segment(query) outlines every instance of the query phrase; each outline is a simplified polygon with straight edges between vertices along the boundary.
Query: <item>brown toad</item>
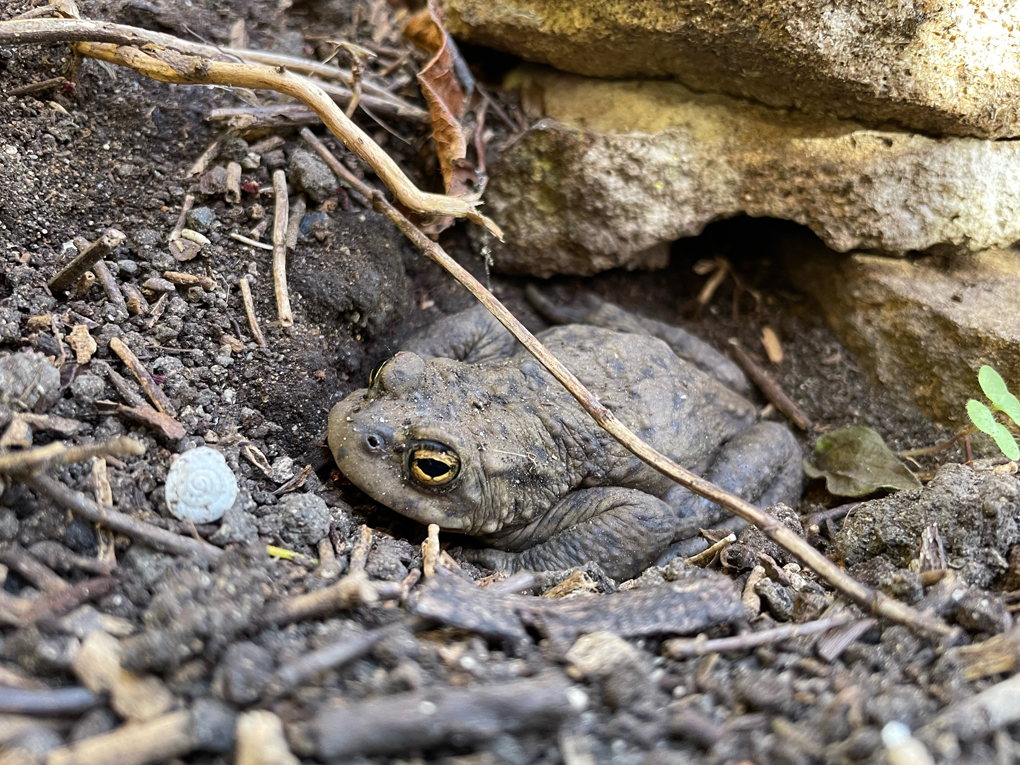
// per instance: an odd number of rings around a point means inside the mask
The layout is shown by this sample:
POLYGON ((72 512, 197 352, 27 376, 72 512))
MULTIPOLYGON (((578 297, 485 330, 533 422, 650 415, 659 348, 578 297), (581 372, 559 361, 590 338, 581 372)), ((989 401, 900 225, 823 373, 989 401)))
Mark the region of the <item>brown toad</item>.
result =
MULTIPOLYGON (((356 391, 334 407, 329 417, 328 441, 339 468, 347 478, 379 502, 419 522, 475 536, 494 549, 475 550, 474 559, 494 569, 563 569, 593 560, 615 579, 631 578, 665 554, 671 543, 696 536, 698 528, 715 523, 726 514, 717 506, 688 492, 643 463, 597 426, 566 391, 482 306, 444 319, 378 368, 366 389, 356 391)), ((678 328, 634 316, 592 297, 583 310, 559 309, 533 291, 532 300, 550 319, 577 322, 543 331, 538 337, 630 429, 672 459, 749 501, 764 505, 797 500, 801 485, 801 451, 785 425, 758 421, 755 405, 718 381, 746 390, 744 375, 714 349, 678 328)))

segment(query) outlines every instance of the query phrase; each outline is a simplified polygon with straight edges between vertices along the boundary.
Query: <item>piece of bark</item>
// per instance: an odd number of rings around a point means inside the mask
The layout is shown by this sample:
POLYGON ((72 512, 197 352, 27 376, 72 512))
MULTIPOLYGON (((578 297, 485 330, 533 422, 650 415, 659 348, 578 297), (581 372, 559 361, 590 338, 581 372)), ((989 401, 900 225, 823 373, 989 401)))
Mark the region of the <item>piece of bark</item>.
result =
POLYGON ((532 626, 558 646, 569 646, 579 635, 604 631, 626 638, 653 635, 686 635, 699 633, 711 627, 745 618, 747 614, 737 588, 729 578, 712 571, 692 569, 674 582, 604 595, 578 595, 568 599, 552 600, 531 596, 490 593, 441 568, 419 588, 409 607, 413 613, 438 622, 520 645, 530 640, 525 626, 532 626))
POLYGON ((392 755, 425 749, 451 742, 461 745, 494 739, 505 733, 556 729, 563 721, 578 715, 587 705, 587 695, 559 675, 468 689, 435 688, 424 692, 407 693, 345 706, 328 706, 320 710, 312 724, 317 756, 328 762, 357 755, 392 755))

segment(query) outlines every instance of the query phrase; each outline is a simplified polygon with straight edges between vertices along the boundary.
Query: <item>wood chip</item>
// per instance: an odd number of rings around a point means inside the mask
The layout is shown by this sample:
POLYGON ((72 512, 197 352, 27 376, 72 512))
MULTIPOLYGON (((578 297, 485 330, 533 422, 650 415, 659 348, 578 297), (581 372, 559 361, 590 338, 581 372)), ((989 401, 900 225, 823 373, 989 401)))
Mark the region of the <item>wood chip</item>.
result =
POLYGON ((784 357, 782 346, 776 333, 770 326, 766 325, 762 329, 761 341, 766 353, 767 357, 772 364, 778 364, 782 362, 784 357))
POLYGON ((64 291, 77 283, 79 279, 99 261, 114 251, 127 238, 124 233, 114 228, 110 228, 96 241, 81 251, 79 255, 58 272, 49 282, 48 286, 52 292, 64 291))
POLYGON ((167 271, 163 274, 165 279, 175 285, 188 287, 195 286, 199 286, 204 290, 208 292, 214 291, 217 287, 215 280, 206 276, 199 276, 181 272, 167 271))
POLYGON ((186 435, 186 431, 183 425, 170 415, 156 410, 146 405, 136 406, 130 406, 110 401, 96 401, 96 407, 101 411, 114 413, 132 422, 149 427, 156 431, 169 440, 174 441, 178 440, 186 435))
POLYGON ((425 578, 429 578, 435 574, 436 568, 440 553, 439 532, 439 526, 436 524, 428 524, 428 537, 421 545, 423 561, 423 571, 425 578))
POLYGON ((96 342, 92 337, 87 327, 83 324, 76 324, 67 338, 68 343, 76 355, 76 360, 79 365, 83 365, 88 364, 98 347, 96 342))

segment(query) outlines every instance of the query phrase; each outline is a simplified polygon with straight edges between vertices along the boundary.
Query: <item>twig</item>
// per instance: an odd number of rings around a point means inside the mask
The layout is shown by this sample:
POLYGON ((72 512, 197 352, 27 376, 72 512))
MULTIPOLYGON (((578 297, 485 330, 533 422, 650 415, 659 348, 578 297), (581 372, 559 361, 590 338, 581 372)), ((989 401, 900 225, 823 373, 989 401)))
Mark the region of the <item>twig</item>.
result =
POLYGON ((897 455, 903 458, 911 458, 919 456, 924 456, 948 449, 962 439, 976 432, 977 428, 973 425, 969 425, 958 432, 946 441, 929 447, 925 447, 901 451, 897 452, 897 455))
POLYGON ((240 184, 242 169, 240 164, 232 161, 228 163, 227 168, 226 190, 225 197, 226 201, 232 204, 239 204, 241 200, 241 191, 240 184))
POLYGON ((350 120, 321 87, 305 77, 287 71, 284 67, 298 64, 292 61, 280 62, 274 66, 217 61, 209 57, 209 49, 204 46, 198 56, 180 52, 195 47, 169 35, 161 35, 138 28, 77 19, 44 19, 0 23, 0 46, 36 42, 61 42, 78 41, 72 47, 78 54, 131 68, 143 75, 159 81, 181 84, 201 84, 272 90, 301 100, 317 113, 331 132, 347 147, 369 165, 403 205, 420 213, 469 218, 502 239, 501 229, 475 209, 481 203, 476 196, 453 197, 420 191, 407 177, 394 160, 375 143, 363 130, 350 120), (113 42, 85 42, 106 39, 113 42))
POLYGON ((68 79, 62 76, 60 76, 25 85, 5 91, 4 95, 17 97, 34 94, 50 88, 61 86, 68 79))
POLYGON ((91 363, 92 367, 105 373, 108 379, 117 391, 120 396, 131 406, 141 406, 146 405, 143 397, 133 388, 131 383, 110 366, 106 361, 99 359, 94 359, 91 363))
POLYGON ((32 601, 10 594, 0 588, 0 624, 6 624, 19 627, 23 625, 25 617, 30 611, 33 605, 32 601))
POLYGON ((135 519, 110 507, 102 507, 80 493, 71 489, 49 476, 39 475, 24 480, 28 486, 89 522, 101 524, 112 530, 126 535, 153 548, 174 554, 216 562, 224 554, 222 550, 204 541, 182 536, 135 519))
POLYGON ((298 239, 300 232, 300 226, 305 214, 307 203, 303 194, 299 194, 291 205, 288 215, 288 221, 285 244, 288 252, 293 252, 296 248, 298 239))
POLYGON ((117 580, 112 576, 94 578, 85 580, 63 590, 43 596, 34 602, 32 608, 24 617, 24 622, 28 624, 34 623, 43 619, 59 617, 73 610, 83 603, 107 595, 117 584, 117 580))
MULTIPOLYGON (((172 242, 179 238, 182 231, 185 227, 187 215, 194 205, 195 197, 191 194, 187 194, 182 205, 182 208, 177 221, 174 227, 168 237, 168 242, 172 242)), ((217 145, 215 142, 213 145, 217 145)))
POLYGON ((0 561, 14 570, 42 591, 48 593, 60 592, 69 588, 69 584, 42 562, 19 545, 15 544, 0 553, 0 561))
POLYGON ((83 251, 55 275, 48 283, 50 290, 54 292, 66 290, 75 285, 81 277, 99 261, 115 250, 126 238, 125 234, 114 228, 110 228, 98 239, 83 251))
POLYGON ((379 628, 351 637, 340 640, 323 648, 308 653, 282 666, 276 673, 276 681, 279 686, 278 693, 294 687, 321 671, 340 668, 368 653, 382 638, 395 631, 399 623, 379 628))
POLYGON ((736 535, 731 533, 725 537, 694 556, 687 558, 685 562, 691 565, 697 565, 704 561, 706 562, 711 561, 716 554, 736 541, 736 535))
POLYGON ((233 239, 247 245, 261 249, 272 251, 273 245, 257 241, 238 233, 230 233, 228 236, 233 239))
POLYGON ((286 245, 289 210, 286 176, 284 170, 278 168, 273 174, 274 204, 274 225, 272 234, 273 248, 272 266, 274 289, 277 304, 279 321, 282 327, 292 327, 294 320, 290 305, 286 276, 286 260, 287 252, 286 245))
POLYGON ((161 317, 166 307, 168 300, 168 293, 164 292, 159 298, 156 303, 152 308, 149 314, 149 318, 145 323, 145 329, 149 330, 152 329, 161 317))
POLYGON ((625 426, 554 356, 525 328, 523 324, 476 279, 437 244, 427 237, 377 191, 348 171, 306 127, 301 134, 338 176, 371 201, 374 209, 389 218, 405 236, 431 260, 439 264, 480 301, 571 394, 595 422, 644 462, 691 491, 708 499, 758 528, 770 539, 791 553, 836 589, 866 609, 927 634, 941 636, 950 634, 951 630, 942 620, 914 609, 860 583, 778 520, 739 497, 723 490, 709 481, 680 466, 644 442, 625 426))
POLYGON ((859 502, 851 502, 804 516, 801 519, 802 526, 806 531, 815 528, 820 528, 822 523, 832 520, 837 520, 847 515, 859 505, 859 502))
POLYGON ((217 288, 217 284, 211 277, 195 275, 181 272, 170 271, 166 271, 163 276, 170 282, 175 285, 188 287, 195 286, 200 286, 205 292, 212 292, 217 288))
POLYGON ((330 586, 323 589, 273 602, 266 610, 263 619, 266 623, 281 625, 316 617, 333 614, 337 611, 352 608, 359 605, 376 603, 382 600, 396 600, 401 596, 402 590, 399 582, 371 582, 363 571, 352 573, 330 586))
POLYGON ((157 410, 172 417, 176 415, 176 411, 166 395, 154 380, 149 372, 126 344, 119 337, 112 337, 109 343, 110 348, 129 368, 157 410))
POLYGON ((118 437, 101 443, 69 446, 56 442, 43 446, 7 454, 0 454, 0 474, 11 475, 19 477, 36 473, 58 466, 84 461, 96 456, 142 455, 146 448, 137 440, 127 437, 118 437))
POLYGON ((36 690, 12 688, 0 686, 0 714, 43 715, 63 716, 68 715, 79 715, 99 705, 101 699, 86 688, 75 686, 36 690))
POLYGON ((674 659, 682 659, 716 653, 749 649, 794 638, 817 634, 859 620, 859 617, 845 615, 799 624, 789 624, 781 627, 729 637, 708 640, 700 639, 673 639, 665 641, 663 648, 665 655, 674 659))
POLYGON ((250 287, 250 282, 246 276, 242 276, 239 282, 239 286, 245 311, 251 331, 258 345, 264 348, 268 346, 266 340, 261 330, 255 309, 250 287))
POLYGON ((93 265, 92 270, 99 281, 109 301, 115 308, 118 315, 121 319, 125 319, 129 317, 129 311, 124 297, 116 280, 103 260, 99 260, 93 265))
POLYGON ((141 765, 147 763, 172 760, 190 753, 198 746, 195 721, 190 711, 176 711, 149 721, 124 725, 109 732, 78 741, 66 747, 53 750, 47 756, 46 765, 141 765))
POLYGON ((143 402, 140 406, 129 406, 116 402, 99 400, 95 402, 97 409, 104 412, 111 412, 132 422, 151 428, 170 441, 179 440, 187 434, 183 425, 170 415, 157 411, 143 402))
POLYGON ((51 540, 43 540, 32 545, 29 550, 32 554, 52 568, 67 571, 79 569, 84 571, 102 576, 108 576, 116 567, 116 563, 90 558, 76 554, 59 543, 51 540))
POLYGON ((788 396, 776 380, 753 359, 741 346, 738 340, 732 338, 728 341, 730 353, 734 360, 748 376, 760 389, 768 401, 772 403, 799 428, 806 431, 810 431, 812 427, 812 422, 805 412, 788 396))

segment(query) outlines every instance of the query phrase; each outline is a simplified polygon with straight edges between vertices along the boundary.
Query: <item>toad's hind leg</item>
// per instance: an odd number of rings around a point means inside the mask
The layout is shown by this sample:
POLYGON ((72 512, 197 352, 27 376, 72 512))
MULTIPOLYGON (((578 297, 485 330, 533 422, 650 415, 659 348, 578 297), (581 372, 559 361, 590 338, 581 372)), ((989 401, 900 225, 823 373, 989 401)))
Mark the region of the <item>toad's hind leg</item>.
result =
MULTIPOLYGON (((729 492, 762 508, 781 502, 793 506, 799 501, 803 479, 801 450, 793 434, 782 424, 770 422, 759 422, 738 434, 725 443, 704 477, 729 492)), ((662 498, 675 509, 678 517, 676 540, 683 540, 695 537, 700 529, 726 524, 735 529, 745 525, 719 506, 678 486, 662 498)))
POLYGON ((608 576, 620 581, 635 577, 665 552, 675 535, 675 513, 671 507, 658 498, 638 490, 615 487, 599 487, 572 492, 540 519, 526 526, 487 537, 482 540, 510 550, 489 549, 465 551, 469 558, 494 570, 563 570, 592 561, 597 562, 608 576))
POLYGON ((477 306, 443 318, 422 331, 408 338, 402 345, 401 350, 412 351, 423 358, 448 358, 473 363, 506 357, 516 349, 517 342, 507 329, 482 305, 477 306))

